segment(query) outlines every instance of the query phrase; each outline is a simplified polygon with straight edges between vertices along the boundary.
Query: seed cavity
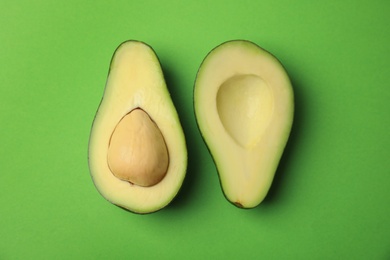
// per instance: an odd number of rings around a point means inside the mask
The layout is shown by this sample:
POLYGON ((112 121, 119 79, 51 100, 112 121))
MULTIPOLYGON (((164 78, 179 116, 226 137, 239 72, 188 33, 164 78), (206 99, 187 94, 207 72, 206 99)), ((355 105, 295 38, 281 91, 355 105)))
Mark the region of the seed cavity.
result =
POLYGON ((217 108, 219 116, 224 127, 228 133, 238 144, 244 148, 249 148, 254 146, 262 139, 262 134, 268 126, 273 113, 274 100, 272 90, 262 78, 256 75, 250 74, 240 74, 227 79, 220 87, 217 94, 217 108))

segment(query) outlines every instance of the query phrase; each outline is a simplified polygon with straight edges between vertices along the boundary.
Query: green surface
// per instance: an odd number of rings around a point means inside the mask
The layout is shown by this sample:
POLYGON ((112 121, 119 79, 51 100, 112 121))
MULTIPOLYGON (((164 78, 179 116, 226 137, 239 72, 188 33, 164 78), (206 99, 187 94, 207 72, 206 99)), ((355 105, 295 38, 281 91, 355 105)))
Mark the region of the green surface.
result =
POLYGON ((389 158, 390 134, 390 3, 386 1, 366 1, 365 5, 352 1, 139 1, 135 3, 131 1, 43 1, 2 1, 0 5, 0 229, 0 259, 141 259, 145 257, 163 259, 220 259, 224 256, 237 259, 390 259, 390 162, 389 158), (115 48, 123 41, 130 39, 142 40, 154 47, 163 65, 170 90, 181 119, 188 143, 189 165, 186 181, 180 194, 169 207, 150 215, 135 215, 110 204, 99 195, 90 178, 87 160, 88 138, 93 119, 103 93, 110 60, 115 48), (222 195, 215 166, 197 128, 193 111, 193 84, 199 64, 210 50, 224 41, 238 38, 251 40, 277 56, 291 76, 296 98, 296 111, 292 134, 269 195, 259 207, 251 210, 241 210, 228 203, 222 195))

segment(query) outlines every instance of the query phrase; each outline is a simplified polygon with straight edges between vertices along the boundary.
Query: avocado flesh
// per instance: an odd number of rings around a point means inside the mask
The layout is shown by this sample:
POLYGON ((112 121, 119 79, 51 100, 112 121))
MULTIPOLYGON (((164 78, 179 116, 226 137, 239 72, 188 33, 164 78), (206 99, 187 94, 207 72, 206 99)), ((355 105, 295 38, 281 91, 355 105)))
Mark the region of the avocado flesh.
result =
POLYGON ((219 174, 220 181, 225 197, 236 206, 243 208, 253 208, 263 201, 272 183, 275 172, 288 139, 293 120, 293 90, 288 76, 280 62, 272 55, 253 43, 246 41, 237 40, 224 43, 217 47, 209 53, 203 62, 198 72, 194 89, 194 108, 199 128, 214 160, 219 174))
POLYGON ((178 192, 184 179, 187 165, 187 151, 183 131, 175 108, 168 92, 159 61, 152 48, 144 43, 136 41, 128 41, 123 43, 117 48, 111 62, 110 69, 103 97, 95 117, 92 127, 89 144, 89 164, 91 176, 96 187, 103 197, 112 203, 136 213, 150 213, 158 210, 168 205, 178 192), (111 171, 107 159, 110 140, 115 129, 121 119, 135 109, 142 109, 154 122, 163 136, 169 157, 169 166, 163 179, 153 186, 147 187, 136 185, 116 177, 111 171))

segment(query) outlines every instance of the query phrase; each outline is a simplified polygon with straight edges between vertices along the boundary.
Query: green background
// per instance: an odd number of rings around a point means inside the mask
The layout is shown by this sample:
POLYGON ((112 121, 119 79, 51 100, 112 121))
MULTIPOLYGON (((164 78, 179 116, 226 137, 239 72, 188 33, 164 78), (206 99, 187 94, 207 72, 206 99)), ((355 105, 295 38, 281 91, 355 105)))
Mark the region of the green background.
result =
POLYGON ((0 259, 135 259, 139 258, 176 259, 251 259, 390 259, 390 60, 390 2, 385 0, 363 1, 37 1, 3 1, 0 7, 0 259), (90 178, 87 157, 89 133, 96 110, 102 97, 111 57, 118 44, 129 39, 145 41, 155 49, 161 61, 169 88, 180 117, 187 140, 189 162, 186 180, 179 195, 167 208, 149 215, 136 215, 112 205, 99 195, 90 178), (197 128, 193 106, 193 85, 199 65, 210 50, 219 44, 230 39, 249 39, 276 55, 286 68, 293 82, 296 102, 295 119, 290 139, 268 196, 257 208, 249 210, 238 209, 227 202, 221 191, 215 166, 197 128))

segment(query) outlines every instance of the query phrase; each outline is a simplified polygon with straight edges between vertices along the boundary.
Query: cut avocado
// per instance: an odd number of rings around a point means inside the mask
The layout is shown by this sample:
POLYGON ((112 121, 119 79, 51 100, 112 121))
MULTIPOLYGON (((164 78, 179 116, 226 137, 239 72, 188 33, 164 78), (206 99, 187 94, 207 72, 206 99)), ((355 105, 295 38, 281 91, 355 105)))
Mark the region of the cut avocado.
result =
POLYGON ((89 143, 89 164, 91 176, 98 191, 110 202, 133 212, 144 214, 154 212, 168 205, 179 191, 185 176, 187 165, 187 151, 183 131, 176 111, 167 88, 159 61, 155 53, 150 46, 138 41, 128 41, 121 44, 116 50, 111 62, 109 73, 104 94, 93 123, 89 143))
POLYGON ((288 139, 293 120, 293 113, 294 107, 292 87, 288 76, 282 65, 273 55, 251 42, 242 40, 236 40, 223 43, 211 51, 204 60, 198 72, 194 88, 194 106, 197 122, 203 138, 209 149, 217 168, 222 189, 225 196, 230 202, 241 208, 253 208, 263 201, 271 185, 276 170, 288 139))

